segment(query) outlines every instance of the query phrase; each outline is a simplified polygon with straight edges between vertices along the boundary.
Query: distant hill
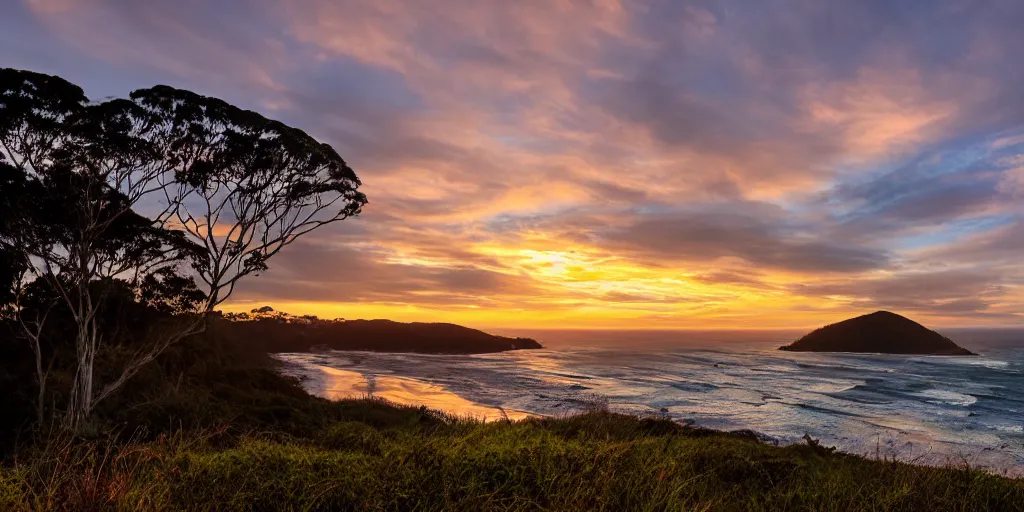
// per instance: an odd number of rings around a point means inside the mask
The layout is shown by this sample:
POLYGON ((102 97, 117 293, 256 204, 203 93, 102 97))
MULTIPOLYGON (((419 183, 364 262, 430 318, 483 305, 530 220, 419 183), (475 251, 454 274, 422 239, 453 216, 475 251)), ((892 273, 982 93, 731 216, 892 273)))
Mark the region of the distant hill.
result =
POLYGON ((820 328, 806 335, 789 345, 780 347, 780 350, 811 352, 846 352, 939 355, 976 355, 971 352, 955 344, 952 340, 913 321, 900 315, 886 311, 878 311, 873 313, 846 320, 820 328))
POLYGON ((211 328, 226 336, 242 340, 248 345, 273 353, 288 352, 306 352, 326 349, 449 354, 472 354, 543 348, 538 342, 529 338, 515 338, 493 335, 474 329, 447 323, 404 323, 387 320, 323 320, 312 317, 294 317, 269 310, 258 313, 255 309, 252 315, 223 317, 215 319, 211 328))

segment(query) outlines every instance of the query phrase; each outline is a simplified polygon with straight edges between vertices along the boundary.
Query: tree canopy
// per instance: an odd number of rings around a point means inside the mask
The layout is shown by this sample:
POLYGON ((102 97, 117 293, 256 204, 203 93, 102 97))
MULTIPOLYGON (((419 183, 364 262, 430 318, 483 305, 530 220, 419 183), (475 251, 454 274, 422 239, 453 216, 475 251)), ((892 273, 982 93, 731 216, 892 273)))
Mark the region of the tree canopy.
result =
POLYGON ((240 278, 268 269, 270 259, 298 238, 328 224, 358 215, 366 201, 355 173, 332 147, 299 130, 217 99, 166 86, 137 90, 128 97, 91 102, 79 87, 61 78, 22 70, 0 69, 0 291, 4 315, 35 353, 41 420, 48 369, 62 342, 74 350, 72 382, 63 419, 71 427, 86 419, 95 405, 115 391, 174 342, 203 330, 205 315, 230 296, 240 278), (146 325, 126 330, 117 315, 130 302, 150 313, 146 325))

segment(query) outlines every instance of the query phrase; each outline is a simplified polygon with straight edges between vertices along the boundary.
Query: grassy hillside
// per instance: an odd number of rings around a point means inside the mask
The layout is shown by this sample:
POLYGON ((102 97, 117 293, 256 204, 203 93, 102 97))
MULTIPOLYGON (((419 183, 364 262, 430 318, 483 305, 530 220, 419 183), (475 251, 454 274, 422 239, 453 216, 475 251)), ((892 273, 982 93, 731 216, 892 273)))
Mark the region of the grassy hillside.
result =
POLYGON ((241 433, 229 427, 177 433, 142 442, 81 441, 34 448, 0 470, 0 510, 265 510, 282 508, 292 510, 965 510, 1024 510, 1024 481, 1005 479, 967 468, 928 468, 835 454, 815 445, 773 447, 746 436, 686 428, 667 421, 596 412, 576 417, 481 424, 422 409, 399 407, 368 399, 331 403, 315 401, 334 421, 301 435, 275 431, 241 433))

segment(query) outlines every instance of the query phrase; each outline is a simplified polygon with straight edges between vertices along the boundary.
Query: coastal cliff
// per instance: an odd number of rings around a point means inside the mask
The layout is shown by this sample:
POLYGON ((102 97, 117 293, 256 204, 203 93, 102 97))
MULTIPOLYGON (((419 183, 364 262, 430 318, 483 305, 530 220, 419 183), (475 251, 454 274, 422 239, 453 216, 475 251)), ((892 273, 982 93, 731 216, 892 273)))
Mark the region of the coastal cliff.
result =
POLYGON ((266 308, 262 313, 254 312, 240 319, 238 315, 217 318, 213 326, 221 335, 244 341, 269 353, 304 352, 323 350, 351 350, 448 354, 472 354, 500 352, 514 350, 543 348, 537 341, 529 338, 516 338, 494 335, 479 330, 448 323, 405 323, 386 320, 325 320, 312 317, 295 317, 266 308))

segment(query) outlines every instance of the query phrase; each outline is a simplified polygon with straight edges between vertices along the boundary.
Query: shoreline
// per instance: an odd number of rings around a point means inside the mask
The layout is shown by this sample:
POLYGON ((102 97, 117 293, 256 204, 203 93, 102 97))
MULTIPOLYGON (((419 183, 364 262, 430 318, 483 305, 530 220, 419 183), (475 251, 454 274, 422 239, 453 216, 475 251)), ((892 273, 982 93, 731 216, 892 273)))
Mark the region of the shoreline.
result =
MULTIPOLYGON (((311 395, 332 400, 358 399, 368 396, 379 397, 401 406, 423 406, 444 413, 486 421, 503 420, 503 413, 514 413, 515 419, 534 418, 565 418, 597 410, 604 410, 641 419, 667 419, 681 426, 700 429, 725 434, 747 435, 769 445, 783 447, 806 443, 805 437, 811 437, 825 446, 836 446, 838 452, 871 460, 894 460, 925 467, 939 467, 967 463, 994 475, 1013 477, 1024 477, 1024 466, 1009 464, 986 447, 974 446, 968 451, 937 450, 931 439, 905 431, 897 438, 887 438, 887 431, 896 434, 901 431, 895 427, 877 424, 879 431, 857 449, 844 448, 826 435, 815 434, 805 429, 792 430, 787 436, 774 435, 740 424, 734 428, 714 426, 715 417, 697 419, 685 417, 672 417, 666 412, 638 412, 632 403, 622 407, 600 405, 602 397, 596 394, 589 399, 568 399, 563 402, 564 408, 551 414, 525 409, 515 411, 473 400, 441 384, 399 373, 370 376, 369 380, 384 383, 382 392, 375 391, 369 393, 365 383, 353 385, 353 381, 367 379, 367 372, 285 359, 275 353, 274 358, 285 369, 285 374, 301 378, 303 390, 311 395), (331 377, 323 376, 324 372, 332 374, 345 384, 332 387, 331 377), (400 396, 388 395, 388 385, 398 389, 400 396), (868 445, 874 444, 873 451, 868 445)), ((357 355, 386 357, 395 354, 370 351, 331 351, 335 356, 357 355)), ((425 354, 411 354, 421 358, 425 354)))

